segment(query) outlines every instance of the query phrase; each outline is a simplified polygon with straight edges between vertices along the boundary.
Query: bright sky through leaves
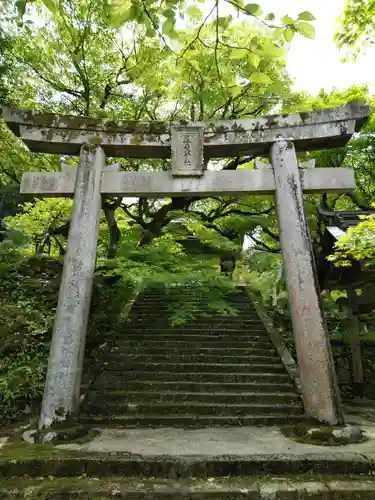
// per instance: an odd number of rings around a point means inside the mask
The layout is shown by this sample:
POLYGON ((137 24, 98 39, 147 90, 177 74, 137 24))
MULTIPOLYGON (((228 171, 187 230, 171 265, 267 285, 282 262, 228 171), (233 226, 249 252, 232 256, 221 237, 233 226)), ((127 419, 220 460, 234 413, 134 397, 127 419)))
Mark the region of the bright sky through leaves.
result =
POLYGON ((317 20, 313 23, 316 29, 316 37, 314 41, 300 36, 293 41, 288 60, 288 68, 292 76, 296 80, 295 88, 299 90, 305 90, 315 94, 322 88, 328 91, 335 87, 342 89, 355 85, 367 84, 373 86, 375 82, 375 49, 369 51, 367 57, 361 57, 357 63, 342 63, 341 59, 345 54, 337 49, 333 37, 337 27, 336 20, 343 10, 346 2, 341 0, 261 0, 263 10, 282 15, 288 14, 292 16, 302 11, 307 10, 314 14, 317 20))

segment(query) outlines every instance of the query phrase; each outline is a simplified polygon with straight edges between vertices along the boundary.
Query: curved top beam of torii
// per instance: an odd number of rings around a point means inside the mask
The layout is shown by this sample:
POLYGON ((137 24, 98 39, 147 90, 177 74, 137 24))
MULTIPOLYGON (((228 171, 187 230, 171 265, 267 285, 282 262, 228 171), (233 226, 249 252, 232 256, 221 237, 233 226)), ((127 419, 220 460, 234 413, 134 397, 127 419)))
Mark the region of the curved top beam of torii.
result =
POLYGON ((29 110, 13 109, 5 106, 1 106, 1 114, 10 129, 34 152, 77 155, 82 145, 86 143, 100 144, 107 155, 112 157, 167 158, 171 156, 171 130, 180 126, 195 129, 201 129, 203 133, 204 154, 206 158, 215 158, 246 155, 268 155, 270 145, 280 138, 292 139, 297 152, 343 146, 355 132, 359 130, 370 115, 369 106, 358 101, 342 107, 306 113, 275 115, 253 119, 245 119, 211 122, 141 122, 120 120, 116 122, 106 119, 62 116, 29 110))

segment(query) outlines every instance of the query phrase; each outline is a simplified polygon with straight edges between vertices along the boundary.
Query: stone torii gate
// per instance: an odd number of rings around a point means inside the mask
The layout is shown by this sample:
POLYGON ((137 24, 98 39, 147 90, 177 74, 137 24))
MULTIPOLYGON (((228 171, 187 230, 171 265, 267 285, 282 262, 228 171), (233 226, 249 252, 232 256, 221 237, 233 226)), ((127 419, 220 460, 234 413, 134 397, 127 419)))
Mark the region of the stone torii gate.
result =
POLYGON ((78 168, 64 168, 61 173, 25 173, 20 192, 37 196, 74 196, 73 211, 55 321, 39 427, 44 428, 78 410, 81 376, 96 254, 102 196, 160 197, 261 194, 275 194, 281 246, 283 257, 306 416, 334 424, 342 421, 339 396, 330 347, 316 286, 310 240, 303 204, 303 192, 346 191, 355 188, 354 172, 349 168, 300 169, 295 152, 343 146, 369 117, 369 108, 360 102, 332 110, 210 123, 116 122, 87 118, 59 116, 3 107, 2 115, 9 128, 34 152, 81 155, 78 168), (106 157, 172 158, 172 172, 120 172, 115 168, 106 169, 106 157), (270 156, 271 166, 258 170, 220 171, 204 171, 208 159, 245 155, 270 156))

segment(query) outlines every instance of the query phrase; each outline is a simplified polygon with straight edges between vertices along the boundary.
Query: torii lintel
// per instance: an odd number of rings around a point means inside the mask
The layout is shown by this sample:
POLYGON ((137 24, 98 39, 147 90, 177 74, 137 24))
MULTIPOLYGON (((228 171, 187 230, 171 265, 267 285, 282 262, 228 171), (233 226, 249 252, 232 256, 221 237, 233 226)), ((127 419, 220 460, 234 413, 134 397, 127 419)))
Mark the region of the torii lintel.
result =
POLYGON ((268 155, 270 147, 276 140, 283 138, 292 140, 296 151, 301 151, 337 147, 345 145, 352 135, 359 130, 370 114, 369 106, 360 102, 354 102, 342 107, 305 113, 273 115, 254 119, 242 119, 212 122, 142 122, 121 120, 116 122, 106 119, 99 119, 83 117, 61 116, 30 110, 21 110, 2 106, 1 110, 2 116, 10 129, 34 152, 77 155, 82 145, 86 143, 100 144, 107 156, 118 157, 130 157, 167 158, 171 157, 171 130, 177 126, 203 128, 203 139, 204 157, 215 158, 247 155, 268 155))
MULTIPOLYGON (((226 195, 231 196, 249 194, 273 194, 276 188, 274 175, 272 169, 265 168, 260 170, 217 171, 206 171, 204 176, 196 178, 176 178, 168 172, 128 172, 102 171, 101 194, 105 196, 144 197, 156 198, 166 196, 195 196, 226 195)), ((47 197, 69 197, 74 195, 76 176, 76 169, 69 168, 60 173, 24 173, 21 186, 21 193, 47 197)), ((355 189, 355 179, 353 170, 349 168, 323 168, 311 169, 300 169, 302 189, 306 193, 315 193, 324 191, 337 192, 344 192, 355 189)))

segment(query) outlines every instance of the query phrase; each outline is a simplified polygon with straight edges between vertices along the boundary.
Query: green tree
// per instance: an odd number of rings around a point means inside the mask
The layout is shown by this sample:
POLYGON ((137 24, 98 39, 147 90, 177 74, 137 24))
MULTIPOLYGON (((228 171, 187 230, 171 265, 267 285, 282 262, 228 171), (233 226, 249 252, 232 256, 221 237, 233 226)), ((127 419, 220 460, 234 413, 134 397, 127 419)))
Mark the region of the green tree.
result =
POLYGON ((374 29, 375 21, 375 0, 347 0, 344 10, 339 20, 339 27, 336 36, 336 40, 340 48, 344 47, 348 49, 350 55, 354 58, 356 58, 374 43, 374 39, 375 33, 374 29))
MULTIPOLYGON (((375 266, 375 215, 362 216, 363 220, 355 227, 348 229, 347 235, 339 239, 335 246, 335 253, 328 258, 332 261, 338 266, 345 267, 350 267, 353 260, 364 261, 367 266, 375 266)), ((375 203, 372 207, 375 208, 375 203)))
MULTIPOLYGON (((171 51, 158 36, 150 37, 141 24, 129 20, 135 28, 132 36, 115 26, 100 2, 77 0, 55 3, 49 1, 50 11, 41 6, 43 2, 26 7, 34 14, 31 21, 25 14, 23 26, 15 15, 9 29, 14 41, 5 54, 12 68, 12 93, 21 106, 42 108, 55 112, 132 119, 180 119, 205 120, 247 117, 269 112, 290 96, 290 81, 285 69, 286 55, 283 31, 276 28, 261 29, 258 25, 250 25, 245 18, 238 23, 220 20, 220 38, 218 43, 216 19, 206 20, 199 28, 199 38, 193 39, 189 30, 179 33, 179 47, 171 51), (39 24, 38 15, 46 21, 39 24)), ((115 255, 121 232, 116 221, 121 211, 140 227, 140 244, 145 245, 164 234, 170 223, 180 216, 198 219, 211 231, 215 231, 223 239, 237 239, 225 229, 233 220, 233 215, 244 215, 243 227, 255 228, 249 217, 258 213, 257 209, 248 210, 249 200, 221 200, 204 208, 204 202, 193 197, 157 201, 141 200, 131 206, 124 204, 122 199, 104 201, 105 216, 109 227, 108 257, 115 255)), ((169 170, 170 161, 124 160, 121 167, 128 170, 169 170)), ((232 169, 248 165, 253 158, 241 157, 219 162, 219 168, 232 169)), ((261 205, 260 213, 270 208, 269 200, 261 205)), ((190 232, 189 226, 185 224, 185 231, 190 232)), ((52 169, 59 169, 57 161, 52 169)))

